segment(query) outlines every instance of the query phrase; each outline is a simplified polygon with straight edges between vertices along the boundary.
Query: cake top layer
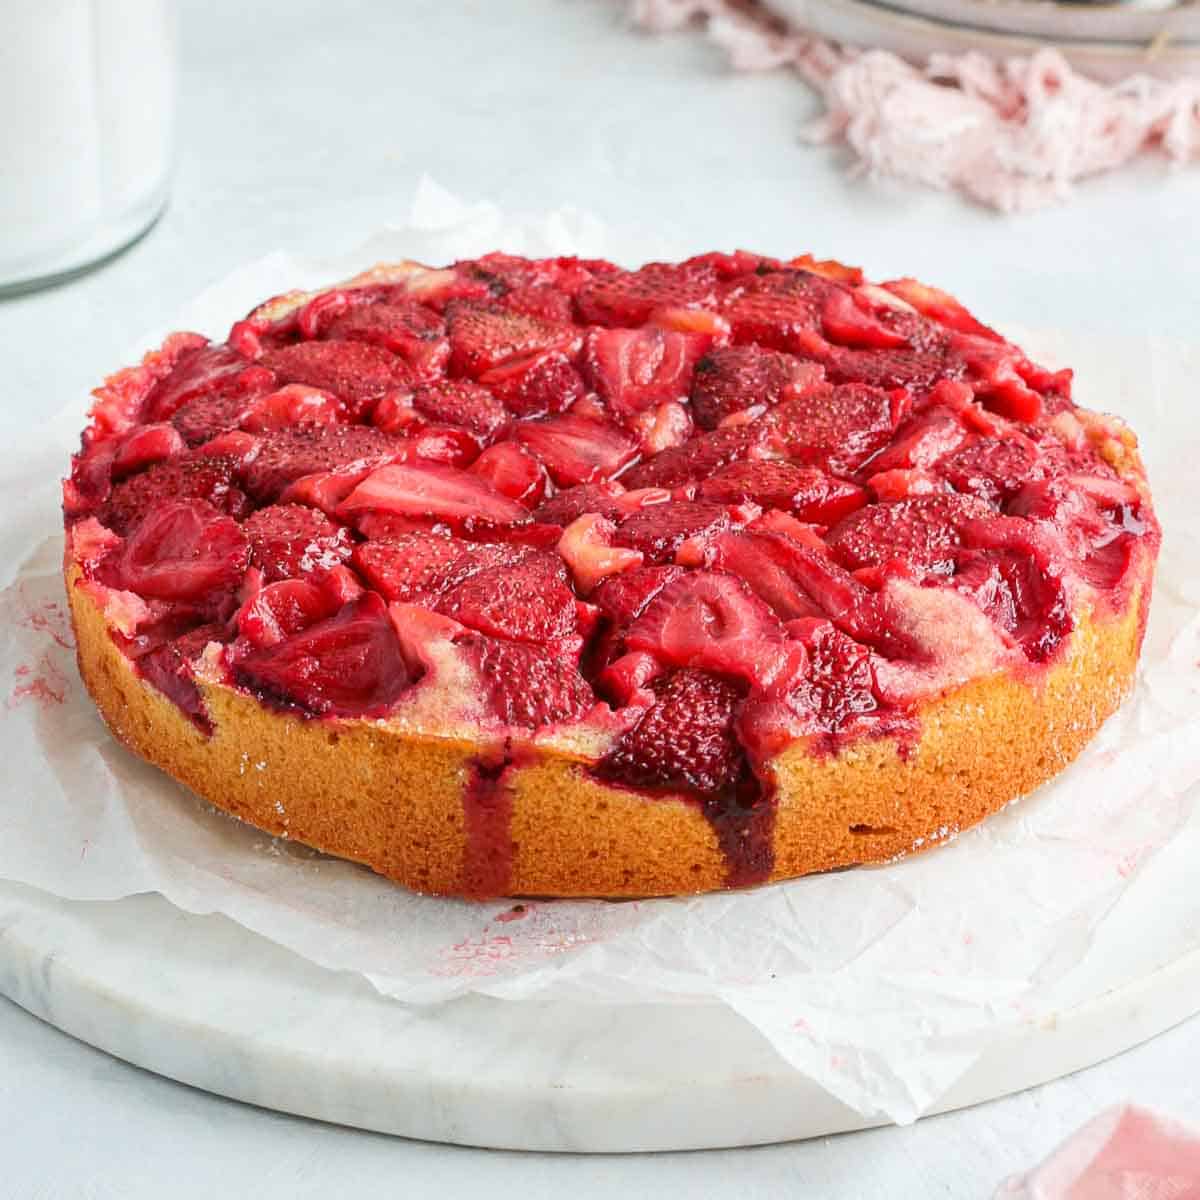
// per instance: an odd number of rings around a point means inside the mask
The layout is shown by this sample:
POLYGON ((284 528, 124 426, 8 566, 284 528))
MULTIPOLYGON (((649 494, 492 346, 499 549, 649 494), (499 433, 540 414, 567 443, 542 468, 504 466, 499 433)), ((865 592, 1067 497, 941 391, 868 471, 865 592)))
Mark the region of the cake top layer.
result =
POLYGON ((608 262, 492 255, 439 270, 399 263, 321 293, 277 297, 235 324, 223 344, 182 333, 101 388, 63 496, 74 556, 137 669, 205 726, 196 671, 302 716, 383 719, 435 734, 554 743, 618 783, 710 795, 735 793, 797 738, 823 753, 862 736, 912 737, 922 702, 997 670, 1037 673, 1058 658, 1080 614, 1124 611, 1135 557, 1156 552, 1158 533, 1132 436, 1119 421, 1074 406, 1069 372, 1047 372, 941 292, 908 279, 873 286, 857 270, 805 257, 786 262, 737 251, 622 271, 608 262))

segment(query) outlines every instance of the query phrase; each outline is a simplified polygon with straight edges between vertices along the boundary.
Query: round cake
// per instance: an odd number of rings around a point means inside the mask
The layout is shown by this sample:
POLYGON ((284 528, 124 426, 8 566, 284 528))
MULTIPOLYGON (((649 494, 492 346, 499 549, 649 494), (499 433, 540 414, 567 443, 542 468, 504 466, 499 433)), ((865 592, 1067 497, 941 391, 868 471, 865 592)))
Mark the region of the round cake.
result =
POLYGON ((876 286, 840 263, 735 252, 623 270, 605 261, 495 254, 437 269, 410 262, 380 266, 335 288, 276 297, 235 323, 224 343, 183 332, 101 386, 64 490, 66 581, 83 679, 116 737, 208 801, 261 829, 361 863, 418 891, 446 894, 636 897, 745 886, 904 855, 942 842, 1052 777, 1078 754, 1130 687, 1142 641, 1160 537, 1134 436, 1121 421, 1073 404, 1070 372, 1043 369, 946 294, 908 278, 876 286))

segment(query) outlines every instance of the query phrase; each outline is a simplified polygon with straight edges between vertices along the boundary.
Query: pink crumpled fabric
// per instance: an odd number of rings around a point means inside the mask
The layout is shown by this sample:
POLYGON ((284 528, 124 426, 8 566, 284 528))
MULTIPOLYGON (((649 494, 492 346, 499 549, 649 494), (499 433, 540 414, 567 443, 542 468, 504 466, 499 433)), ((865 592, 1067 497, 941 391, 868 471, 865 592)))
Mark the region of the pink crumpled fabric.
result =
POLYGON ((1162 1116, 1135 1106, 1120 1106, 1107 1110, 1091 1120, 1032 1172, 1008 1180, 995 1194, 995 1200, 1200 1200, 1200 1135, 1162 1116))
POLYGON ((886 52, 842 47, 785 27, 751 0, 623 0, 635 24, 653 32, 667 32, 698 21, 727 53, 733 69, 751 71, 793 67, 825 99, 826 113, 805 132, 809 140, 823 143, 845 141, 869 174, 897 176, 942 189, 955 189, 984 204, 1008 212, 1031 209, 1067 199, 1076 180, 1121 166, 1149 148, 1158 148, 1176 165, 1200 161, 1200 78, 1166 82, 1138 74, 1115 85, 1103 85, 1076 73, 1059 53, 1049 47, 1029 57, 996 61, 982 54, 934 55, 922 69, 886 52))

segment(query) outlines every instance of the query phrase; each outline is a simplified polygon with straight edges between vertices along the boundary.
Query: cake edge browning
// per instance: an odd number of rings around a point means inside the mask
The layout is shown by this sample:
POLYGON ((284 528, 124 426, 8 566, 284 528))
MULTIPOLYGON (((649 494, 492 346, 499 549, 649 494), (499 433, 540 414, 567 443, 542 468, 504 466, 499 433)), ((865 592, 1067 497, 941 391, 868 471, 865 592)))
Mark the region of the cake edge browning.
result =
MULTIPOLYGON (((482 805, 466 803, 480 776, 479 764, 501 748, 477 742, 422 736, 367 719, 309 719, 269 710, 250 695, 220 684, 198 680, 215 731, 207 737, 164 695, 142 679, 112 639, 104 614, 79 583, 81 572, 69 556, 63 566, 81 677, 109 728, 121 742, 210 803, 257 828, 365 866, 418 892, 449 895, 637 898, 718 890, 728 886, 727 863, 714 828, 696 803, 678 795, 651 795, 596 780, 581 761, 546 747, 532 748, 498 761, 495 788, 482 805), (490 825, 480 826, 479 812, 493 812, 490 825)), ((814 754, 804 738, 771 761, 776 787, 770 882, 841 867, 885 862, 941 843, 1054 777, 1079 754, 1132 688, 1152 585, 1155 557, 1140 547, 1127 606, 1114 614, 1079 613, 1063 660, 1029 681, 1006 671, 967 683, 918 709, 920 737, 909 746, 891 738, 854 741, 832 754, 814 754)))

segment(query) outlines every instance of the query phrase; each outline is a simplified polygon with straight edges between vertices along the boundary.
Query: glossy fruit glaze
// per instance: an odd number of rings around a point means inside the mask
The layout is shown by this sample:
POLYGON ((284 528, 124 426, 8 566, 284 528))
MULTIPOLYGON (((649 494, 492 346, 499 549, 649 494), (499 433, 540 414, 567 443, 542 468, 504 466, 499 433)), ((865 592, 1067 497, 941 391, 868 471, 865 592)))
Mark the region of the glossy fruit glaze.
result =
POLYGON ((737 251, 626 271, 601 261, 490 256, 435 271, 406 264, 318 294, 271 302, 236 324, 223 344, 185 333, 102 387, 63 493, 74 558, 139 673, 209 730, 194 674, 202 651, 208 672, 280 709, 312 718, 382 718, 507 749, 482 754, 466 800, 482 881, 502 875, 492 838, 514 745, 569 745, 594 776, 617 786, 690 797, 712 822, 738 884, 770 873, 771 758, 800 739, 819 754, 861 737, 895 737, 902 754, 918 735, 921 703, 998 670, 1037 672, 1058 659, 1080 613, 1124 612, 1137 555, 1156 553, 1159 532, 1125 427, 1072 405, 1070 372, 1046 372, 943 293, 908 279, 872 286, 856 270, 806 257, 785 262, 737 251))

